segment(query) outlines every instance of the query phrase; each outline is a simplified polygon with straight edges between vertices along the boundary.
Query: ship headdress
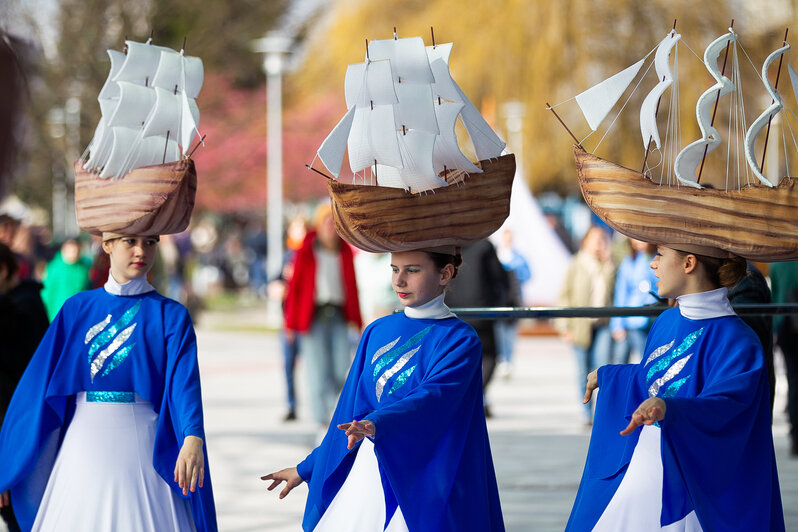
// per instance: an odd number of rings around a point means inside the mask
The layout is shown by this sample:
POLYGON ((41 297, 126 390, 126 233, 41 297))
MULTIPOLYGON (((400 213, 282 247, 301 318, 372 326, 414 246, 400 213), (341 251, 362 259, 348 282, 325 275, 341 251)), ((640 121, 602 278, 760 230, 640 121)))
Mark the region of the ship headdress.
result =
MULTIPOLYGON (((776 124, 775 118, 786 105, 777 90, 784 55, 790 50, 785 32, 784 42, 764 60, 760 77, 771 103, 750 125, 746 124, 737 49, 742 48, 732 23, 728 31, 710 43, 704 52, 704 65, 716 82, 699 97, 696 106, 696 117, 701 133, 700 138, 682 147, 678 115, 678 46, 681 36, 673 28, 650 54, 656 52, 654 63, 658 82, 644 100, 640 110, 640 125, 644 150, 642 171, 636 171, 601 158, 585 150, 580 140, 569 130, 576 143, 574 153, 580 188, 587 204, 599 217, 619 232, 635 239, 671 245, 681 244, 722 251, 758 261, 782 261, 798 259, 798 192, 795 178, 790 176, 789 157, 784 157, 786 178, 774 164, 769 177, 764 174, 764 162, 771 126, 776 124), (707 182, 707 155, 726 146, 726 175, 713 175, 713 184, 701 183, 702 175, 707 182), (661 101, 671 88, 666 139, 660 139, 657 116, 661 101), (720 100, 729 102, 728 129, 715 127, 720 100), (654 151, 660 152, 659 161, 652 166, 648 155, 654 151), (774 69, 776 82, 770 83, 774 69), (778 68, 771 69, 778 58, 778 68)), ((596 129, 625 91, 635 80, 645 61, 645 57, 631 67, 599 84, 600 90, 590 89, 575 98, 592 130, 596 129)), ((789 120, 779 120, 783 148, 798 153, 798 143, 789 120)), ((798 75, 788 66, 794 91, 798 85, 798 75)), ((564 123, 554 109, 559 105, 548 107, 564 123)))
POLYGON ((197 184, 195 166, 190 157, 192 145, 198 133, 199 110, 195 100, 202 86, 204 75, 202 60, 166 47, 153 45, 151 39, 144 43, 126 40, 126 52, 108 50, 111 65, 108 77, 98 96, 101 114, 94 136, 83 155, 74 165, 76 210, 79 226, 91 234, 169 234, 183 231, 188 225, 194 204, 197 184))
POLYGON ((394 39, 367 41, 366 61, 348 66, 345 78, 346 113, 318 149, 317 157, 334 177, 328 180, 336 227, 341 237, 356 247, 373 252, 401 251, 442 246, 459 246, 484 238, 498 229, 509 213, 510 192, 515 169, 513 154, 503 154, 505 146, 451 76, 448 65, 452 43, 425 46, 421 37, 398 38, 394 32, 394 39), (472 162, 460 148, 455 130, 458 119, 464 125, 479 162, 472 162), (339 180, 346 153, 353 176, 351 184, 339 180))

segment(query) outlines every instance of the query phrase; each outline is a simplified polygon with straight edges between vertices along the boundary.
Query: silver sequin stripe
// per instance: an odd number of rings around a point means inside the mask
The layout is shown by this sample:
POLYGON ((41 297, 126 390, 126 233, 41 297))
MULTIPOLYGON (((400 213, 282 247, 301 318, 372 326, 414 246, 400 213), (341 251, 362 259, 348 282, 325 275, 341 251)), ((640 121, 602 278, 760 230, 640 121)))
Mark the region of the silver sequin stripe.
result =
POLYGON ((400 340, 401 336, 393 341, 378 349, 371 360, 371 365, 381 356, 392 349, 398 342, 400 340))
POLYGON ((111 320, 111 314, 108 314, 106 318, 100 322, 91 327, 87 332, 85 337, 84 344, 88 344, 93 338, 109 324, 111 320))
POLYGON ((420 346, 404 354, 400 358, 391 368, 381 375, 376 384, 376 388, 375 389, 377 399, 379 403, 385 385, 392 376, 402 369, 420 348, 420 346))
POLYGON ((134 324, 120 332, 109 346, 99 353, 96 358, 92 361, 90 370, 92 382, 94 377, 101 369, 106 359, 118 349, 130 336, 137 325, 135 322, 134 324))
POLYGON ((692 354, 689 354, 675 362, 667 371, 664 375, 653 382, 648 391, 650 397, 654 397, 658 394, 661 387, 675 377, 681 372, 685 365, 692 356, 692 354))
POLYGON ((647 365, 660 356, 666 352, 672 347, 676 340, 672 340, 671 342, 665 345, 659 347, 654 350, 649 356, 644 365, 647 365))

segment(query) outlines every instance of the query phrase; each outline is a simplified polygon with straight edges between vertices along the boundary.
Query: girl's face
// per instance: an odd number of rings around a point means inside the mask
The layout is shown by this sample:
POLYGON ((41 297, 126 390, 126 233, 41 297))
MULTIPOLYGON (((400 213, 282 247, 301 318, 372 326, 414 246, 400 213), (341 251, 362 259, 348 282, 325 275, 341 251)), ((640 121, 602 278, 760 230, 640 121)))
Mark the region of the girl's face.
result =
POLYGON ((123 237, 103 242, 102 245, 105 252, 110 256, 111 272, 114 278, 118 283, 123 284, 129 281, 146 275, 152 267, 157 246, 158 238, 154 236, 123 236, 123 237))
POLYGON ((436 266, 428 254, 422 251, 392 252, 391 263, 392 273, 392 285, 403 306, 414 307, 421 306, 443 293, 444 288, 451 280, 453 273, 453 265, 448 265, 441 269, 436 266))
POLYGON ((660 297, 673 299, 684 294, 687 287, 687 275, 685 272, 685 256, 681 253, 669 248, 662 246, 657 246, 657 252, 649 265, 654 271, 655 275, 659 280, 657 283, 658 292, 660 297))

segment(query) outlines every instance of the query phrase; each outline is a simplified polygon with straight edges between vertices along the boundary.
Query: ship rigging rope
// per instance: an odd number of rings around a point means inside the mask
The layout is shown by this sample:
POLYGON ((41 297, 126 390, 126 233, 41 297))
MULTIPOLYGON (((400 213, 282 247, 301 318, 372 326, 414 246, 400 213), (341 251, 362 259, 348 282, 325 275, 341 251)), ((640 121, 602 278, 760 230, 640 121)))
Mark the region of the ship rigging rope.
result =
POLYGON ((703 63, 703 57, 695 52, 684 40, 679 41, 690 50, 696 58, 698 58, 701 63, 703 63))
MULTIPOLYGON (((740 97, 742 89, 742 80, 739 68, 739 58, 736 45, 732 50, 732 83, 736 89, 731 95, 729 99, 729 113, 730 119, 728 125, 727 140, 726 174, 725 190, 729 190, 729 185, 732 144, 732 138, 734 138, 735 153, 740 154, 741 137, 745 134, 740 131, 747 131, 747 124, 745 123, 744 100, 740 97), (734 125, 734 137, 732 137, 732 125, 734 125), (740 128, 740 122, 744 125, 740 128)), ((737 189, 740 190, 742 186, 743 178, 740 166, 740 157, 736 157, 736 163, 737 189)), ((749 170, 748 166, 746 163, 743 167, 745 174, 746 185, 750 183, 749 170)))

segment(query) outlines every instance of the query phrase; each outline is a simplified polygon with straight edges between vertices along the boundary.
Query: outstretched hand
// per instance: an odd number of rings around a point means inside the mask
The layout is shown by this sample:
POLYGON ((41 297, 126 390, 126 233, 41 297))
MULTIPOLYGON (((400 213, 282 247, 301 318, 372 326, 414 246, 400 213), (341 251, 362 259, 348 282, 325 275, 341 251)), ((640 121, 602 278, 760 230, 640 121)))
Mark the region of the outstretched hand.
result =
POLYGON ((282 482, 285 481, 287 486, 280 492, 279 498, 281 499, 289 494, 291 490, 303 482, 303 480, 299 474, 296 467, 287 468, 277 472, 262 476, 261 480, 267 481, 271 479, 272 483, 267 488, 270 492, 282 482))
POLYGON ((198 487, 202 488, 204 481, 204 463, 203 440, 196 436, 186 436, 179 452, 174 471, 174 479, 182 490, 183 495, 188 495, 189 491, 195 492, 198 487))
POLYGON ((633 414, 629 424, 620 434, 625 436, 631 434, 638 426, 645 425, 650 425, 665 418, 666 404, 664 400, 658 397, 651 397, 640 404, 633 414))
POLYGON ((374 437, 376 433, 376 427, 374 423, 369 420, 363 420, 359 422, 354 420, 350 423, 346 423, 337 425, 338 429, 344 430, 348 438, 348 443, 347 448, 352 449, 356 443, 366 437, 374 437))
POLYGON ((593 370, 587 377, 586 389, 583 404, 587 404, 590 400, 592 396, 594 390, 598 388, 597 374, 597 370, 593 370))

